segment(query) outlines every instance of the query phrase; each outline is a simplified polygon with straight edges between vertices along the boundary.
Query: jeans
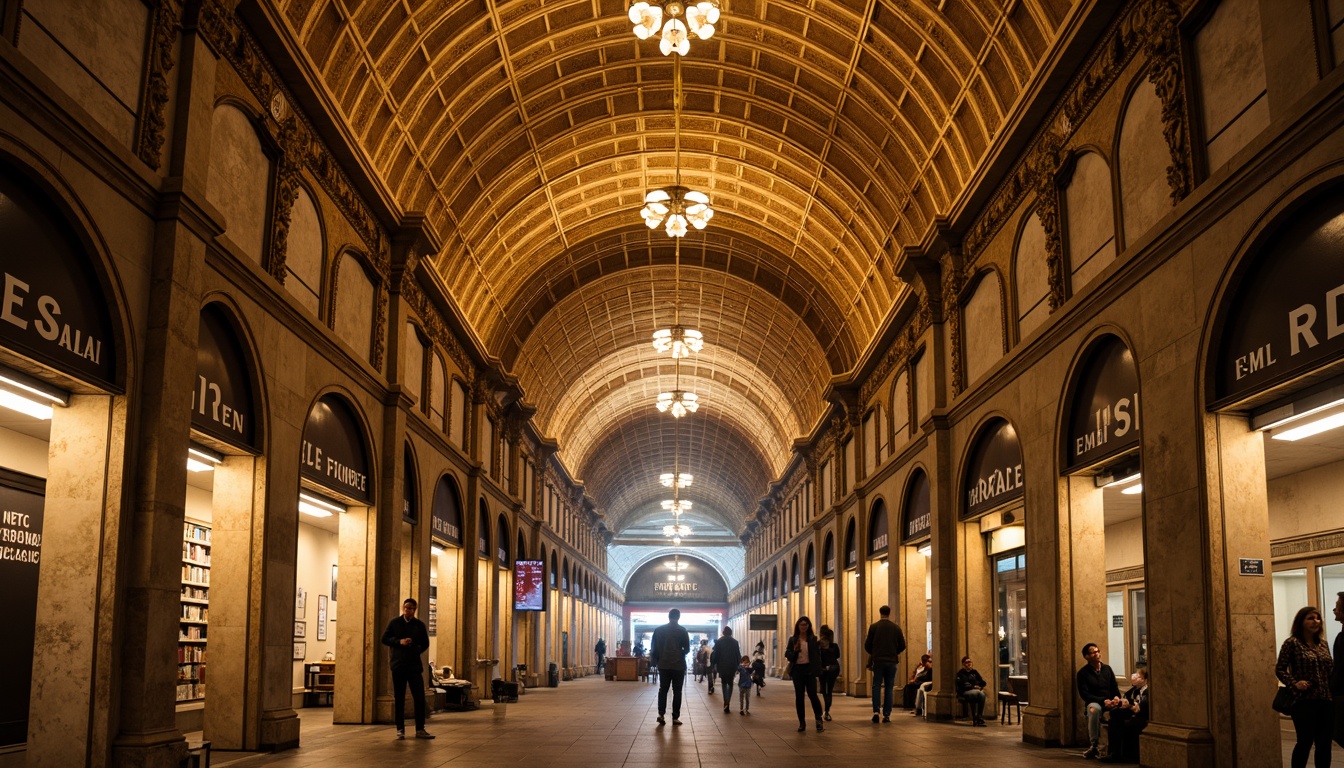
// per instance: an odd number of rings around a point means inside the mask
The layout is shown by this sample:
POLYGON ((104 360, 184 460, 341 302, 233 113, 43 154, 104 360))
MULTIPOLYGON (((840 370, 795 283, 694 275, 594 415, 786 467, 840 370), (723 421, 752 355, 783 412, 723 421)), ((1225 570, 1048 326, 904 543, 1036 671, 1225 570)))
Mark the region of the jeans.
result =
POLYGON ((673 720, 679 719, 682 700, 682 689, 686 673, 685 669, 667 669, 660 671, 658 702, 658 712, 661 717, 666 711, 667 696, 669 685, 672 689, 673 694, 672 709, 673 720))
POLYGON ((983 716, 986 700, 986 696, 983 690, 972 689, 959 694, 958 698, 968 703, 971 711, 972 718, 977 721, 983 720, 983 716))
POLYGON ((720 681, 723 694, 725 710, 731 707, 732 693, 735 686, 736 670, 735 668, 731 671, 726 673, 720 672, 718 674, 720 681))
POLYGON ((889 716, 893 706, 894 690, 896 675, 896 663, 879 663, 875 662, 872 669, 873 675, 872 704, 874 713, 881 712, 883 716, 889 716))
POLYGON ((820 684, 821 693, 824 705, 824 711, 828 714, 831 707, 833 698, 833 693, 839 674, 839 669, 822 672, 820 679, 820 684))
POLYGON ((1091 702, 1086 705, 1086 716, 1088 729, 1089 739, 1092 745, 1099 744, 1101 733, 1101 724, 1104 708, 1101 703, 1091 702))
POLYGON ((794 665, 790 675, 794 686, 796 709, 800 725, 806 725, 804 694, 810 699, 815 718, 819 722, 822 718, 823 711, 817 690, 817 679, 810 667, 794 665))
POLYGON ((739 687, 739 707, 740 711, 749 711, 750 707, 750 702, 752 687, 750 686, 745 688, 739 687))
POLYGON ((933 686, 933 682, 926 682, 919 685, 915 695, 914 711, 917 716, 925 713, 927 704, 927 696, 933 686))
POLYGON ((1291 715, 1297 738, 1291 757, 1291 768, 1306 768, 1308 755, 1315 746, 1314 764, 1316 768, 1328 768, 1331 764, 1333 707, 1332 702, 1315 699, 1303 699, 1294 706, 1291 715))
POLYGON ((392 672, 394 707, 394 722, 398 730, 404 730, 405 710, 405 688, 409 685, 413 701, 416 731, 424 730, 426 718, 426 710, 425 687, 423 683, 423 676, 418 666, 408 670, 399 670, 394 668, 392 672))

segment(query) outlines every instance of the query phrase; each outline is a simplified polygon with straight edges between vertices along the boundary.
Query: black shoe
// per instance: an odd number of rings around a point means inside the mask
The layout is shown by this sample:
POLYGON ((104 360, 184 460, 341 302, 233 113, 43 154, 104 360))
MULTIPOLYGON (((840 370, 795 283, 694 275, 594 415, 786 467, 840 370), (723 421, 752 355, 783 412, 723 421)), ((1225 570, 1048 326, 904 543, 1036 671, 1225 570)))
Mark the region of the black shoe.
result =
POLYGON ((396 734, 396 740, 405 740, 405 734, 404 729, 397 729, 396 734))
POLYGON ((730 706, 725 704, 724 709, 723 708, 724 713, 730 713, 730 706))
POLYGON ((830 721, 833 719, 832 718, 829 712, 824 713, 824 720, 826 721, 830 721))
POLYGON ((431 740, 436 737, 423 729, 418 729, 415 733, 415 738, 420 739, 431 740))
POLYGON ((801 723, 797 729, 798 732, 804 732, 806 731, 806 727, 805 723, 801 723))
POLYGON ((883 715, 882 720, 883 723, 890 723, 890 716, 888 715, 883 715))
POLYGON ((871 719, 872 723, 878 723, 880 720, 880 716, 878 712, 874 712, 871 719))
POLYGON ((674 716, 673 723, 674 726, 678 726, 682 725, 682 720, 681 722, 678 718, 674 716))
POLYGON ((816 724, 816 729, 819 733, 820 732, 824 731, 824 727, 822 722, 818 721, 816 724))
POLYGON ((1093 744, 1089 749, 1084 752, 1082 756, 1085 759, 1098 759, 1099 755, 1099 751, 1097 745, 1093 744))
POLYGON ((657 722, 660 726, 665 724, 666 721, 664 715, 660 714, 657 718, 657 722))

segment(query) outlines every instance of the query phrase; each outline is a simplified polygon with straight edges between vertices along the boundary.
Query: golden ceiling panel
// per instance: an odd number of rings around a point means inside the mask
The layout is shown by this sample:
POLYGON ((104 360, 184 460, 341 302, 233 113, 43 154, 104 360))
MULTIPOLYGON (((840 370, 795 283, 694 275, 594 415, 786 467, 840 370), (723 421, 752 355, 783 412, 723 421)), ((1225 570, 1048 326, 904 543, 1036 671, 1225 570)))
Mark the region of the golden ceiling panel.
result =
MULTIPOLYGON (((365 0, 273 0, 368 161, 402 211, 424 211, 445 244, 431 261, 475 332, 520 380, 542 423, 558 426, 557 440, 580 440, 584 465, 604 468, 603 437, 635 414, 617 402, 630 394, 613 382, 663 378, 664 371, 639 350, 667 312, 650 287, 668 282, 670 244, 643 228, 638 213, 645 191, 674 181, 673 61, 631 34, 626 0, 365 0)), ((728 380, 746 412, 737 422, 768 471, 775 471, 797 424, 807 429, 820 411, 825 382, 857 364, 904 287, 891 271, 890 255, 919 237, 958 200, 1053 41, 1071 0, 720 0, 723 14, 713 39, 695 42, 682 62, 681 179, 710 196, 716 213, 708 228, 683 242, 684 313, 723 351, 702 358, 705 382, 728 380), (788 405, 767 408, 765 392, 788 405)))

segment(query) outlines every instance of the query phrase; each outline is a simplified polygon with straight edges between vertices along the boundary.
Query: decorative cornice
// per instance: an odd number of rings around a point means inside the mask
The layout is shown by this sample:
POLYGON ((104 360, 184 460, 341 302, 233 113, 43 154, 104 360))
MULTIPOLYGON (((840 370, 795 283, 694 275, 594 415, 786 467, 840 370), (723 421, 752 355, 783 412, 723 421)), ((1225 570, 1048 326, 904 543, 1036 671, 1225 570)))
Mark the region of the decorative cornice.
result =
POLYGON ((151 32, 148 43, 147 60, 144 85, 144 104, 138 116, 135 151, 138 157, 152 169, 158 170, 162 163, 162 152, 167 125, 166 111, 169 100, 169 76, 176 64, 173 52, 182 24, 182 9, 177 0, 157 0, 152 11, 151 32))
MULTIPOLYGON (((470 359, 456 337, 450 332, 438 308, 430 301, 413 274, 414 270, 408 257, 407 267, 403 272, 399 291, 401 296, 421 320, 427 333, 437 346, 446 351, 466 377, 470 386, 474 386, 478 376, 470 359)), ((413 251, 417 263, 419 259, 419 254, 413 251)))
MULTIPOLYGON (((1049 155, 1051 148, 1043 145, 1052 135, 1062 144, 1087 117, 1139 50, 1139 42, 1149 31, 1149 20, 1154 11, 1153 2, 1138 2, 1120 15, 1093 48, 1091 57, 1072 79, 1063 96, 1052 108, 1029 149, 1025 151, 970 228, 964 240, 965 253, 972 262, 1000 230, 1027 195, 1039 189, 1039 168, 1049 159, 1040 157, 1042 153, 1049 155)), ((1051 297, 1056 296, 1052 285, 1051 297)), ((1165 4, 1166 0, 1153 0, 1165 4)))
POLYGON ((280 284, 284 284, 287 274, 287 258, 288 236, 292 219, 293 206, 298 196, 303 157, 309 137, 300 127, 295 117, 289 116, 281 123, 277 138, 280 151, 274 189, 274 209, 271 221, 271 230, 265 268, 280 284))

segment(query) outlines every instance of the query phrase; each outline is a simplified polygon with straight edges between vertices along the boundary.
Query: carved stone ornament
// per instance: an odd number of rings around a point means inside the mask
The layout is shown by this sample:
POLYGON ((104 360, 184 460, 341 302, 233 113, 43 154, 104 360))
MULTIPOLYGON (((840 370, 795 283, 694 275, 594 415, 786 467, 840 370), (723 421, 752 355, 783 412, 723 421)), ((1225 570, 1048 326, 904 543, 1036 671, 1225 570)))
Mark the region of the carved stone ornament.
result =
POLYGON ((166 128, 166 111, 169 98, 169 76, 175 66, 174 48, 181 28, 182 10, 177 0, 157 0, 153 5, 144 93, 144 102, 138 118, 135 150, 138 157, 152 169, 157 170, 161 167, 166 128))
POLYGON ((375 369, 381 371, 383 367, 386 343, 386 332, 389 307, 389 293, 386 279, 380 279, 376 290, 373 336, 373 345, 371 359, 372 364, 375 369))
POLYGON ((284 122, 289 113, 289 106, 288 101, 283 92, 277 90, 273 95, 269 104, 269 110, 272 118, 279 123, 284 122))
POLYGON ((309 137, 294 117, 289 117, 280 127, 278 138, 281 151, 275 180, 274 205, 266 264, 267 270, 282 286, 286 280, 288 236, 292 219, 293 207, 299 192, 303 158, 309 137))
POLYGON ((1153 83, 1160 102, 1164 136, 1171 156, 1171 163, 1167 169, 1167 179, 1173 204, 1178 203, 1188 195, 1193 185, 1193 174, 1183 73, 1179 24, 1180 13, 1170 0, 1152 0, 1148 27, 1143 49, 1150 62, 1148 78, 1153 83))
POLYGON ((961 304, 959 297, 965 281, 965 277, 955 258, 949 254, 942 261, 942 292, 944 320, 948 325, 948 338, 952 365, 951 378, 951 393, 954 398, 963 390, 962 338, 961 326, 962 314, 961 304))
POLYGON ((1066 299, 1064 275, 1064 257, 1060 216, 1060 190, 1055 180, 1060 164, 1062 138, 1056 133, 1047 133, 1038 147, 1033 168, 1037 193, 1036 213, 1041 223, 1045 240, 1048 288, 1047 302, 1051 313, 1062 306, 1066 299))

